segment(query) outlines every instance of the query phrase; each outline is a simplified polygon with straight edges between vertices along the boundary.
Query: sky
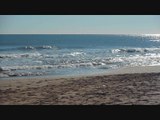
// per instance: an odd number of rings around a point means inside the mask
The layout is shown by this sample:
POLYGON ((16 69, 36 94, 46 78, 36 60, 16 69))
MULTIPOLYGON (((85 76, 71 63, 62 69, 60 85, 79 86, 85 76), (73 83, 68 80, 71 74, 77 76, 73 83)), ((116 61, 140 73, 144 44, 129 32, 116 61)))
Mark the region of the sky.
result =
POLYGON ((160 15, 0 15, 0 34, 160 34, 160 15))

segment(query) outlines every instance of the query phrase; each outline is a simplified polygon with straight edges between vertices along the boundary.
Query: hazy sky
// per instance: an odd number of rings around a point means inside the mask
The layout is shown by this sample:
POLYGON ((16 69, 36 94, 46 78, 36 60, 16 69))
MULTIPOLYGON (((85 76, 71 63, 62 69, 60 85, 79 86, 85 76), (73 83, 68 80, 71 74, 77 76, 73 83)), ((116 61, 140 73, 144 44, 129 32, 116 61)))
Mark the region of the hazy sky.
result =
POLYGON ((40 33, 47 34, 77 34, 75 33, 84 34, 90 34, 94 33, 99 34, 133 34, 131 33, 138 34, 160 34, 160 15, 0 15, 0 34, 42 34, 40 33))

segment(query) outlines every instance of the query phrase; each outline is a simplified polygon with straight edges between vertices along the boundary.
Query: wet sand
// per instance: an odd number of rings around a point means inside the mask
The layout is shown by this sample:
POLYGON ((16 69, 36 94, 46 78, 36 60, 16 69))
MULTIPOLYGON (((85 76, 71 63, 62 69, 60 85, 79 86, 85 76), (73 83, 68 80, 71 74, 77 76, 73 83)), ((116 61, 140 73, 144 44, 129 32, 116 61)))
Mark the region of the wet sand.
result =
POLYGON ((155 105, 160 104, 160 66, 155 66, 153 67, 137 67, 125 68, 117 70, 112 71, 108 73, 99 74, 90 76, 79 76, 75 77, 57 78, 32 78, 20 79, 0 80, 0 104, 3 105, 114 105, 118 104, 123 105, 155 105))

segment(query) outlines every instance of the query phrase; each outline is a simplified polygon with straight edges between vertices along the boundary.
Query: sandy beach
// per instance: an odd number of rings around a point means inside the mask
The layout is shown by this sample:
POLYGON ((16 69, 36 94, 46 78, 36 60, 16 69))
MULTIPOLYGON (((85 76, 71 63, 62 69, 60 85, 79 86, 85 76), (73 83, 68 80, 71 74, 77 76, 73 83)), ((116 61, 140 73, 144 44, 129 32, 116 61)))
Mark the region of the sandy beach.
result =
POLYGON ((155 105, 160 104, 160 66, 149 66, 147 67, 134 67, 126 68, 110 71, 110 72, 97 75, 83 76, 72 77, 60 78, 24 78, 16 79, 12 78, 9 80, 0 80, 0 104, 3 105, 114 105, 118 104, 123 105, 155 105))

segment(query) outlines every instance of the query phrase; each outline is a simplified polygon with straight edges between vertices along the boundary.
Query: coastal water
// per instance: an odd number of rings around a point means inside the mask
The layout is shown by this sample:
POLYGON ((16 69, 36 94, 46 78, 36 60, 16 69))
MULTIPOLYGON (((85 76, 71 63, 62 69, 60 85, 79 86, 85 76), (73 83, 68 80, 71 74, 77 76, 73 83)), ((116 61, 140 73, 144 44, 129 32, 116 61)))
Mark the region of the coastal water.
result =
POLYGON ((0 35, 0 78, 10 77, 33 76, 46 76, 50 75, 55 76, 81 75, 92 74, 97 73, 106 72, 110 70, 119 68, 127 66, 149 66, 160 65, 160 35, 95 35, 62 35, 57 35, 0 35))

